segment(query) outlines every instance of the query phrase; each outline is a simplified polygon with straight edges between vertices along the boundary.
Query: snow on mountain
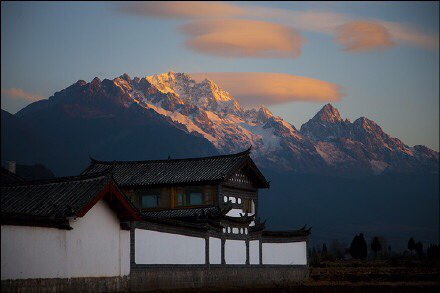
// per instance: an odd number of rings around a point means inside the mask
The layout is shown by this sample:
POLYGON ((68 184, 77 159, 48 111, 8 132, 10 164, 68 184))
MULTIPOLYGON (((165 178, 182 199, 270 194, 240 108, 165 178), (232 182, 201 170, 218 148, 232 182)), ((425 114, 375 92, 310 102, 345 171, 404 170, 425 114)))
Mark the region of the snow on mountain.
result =
POLYGON ((162 74, 131 79, 127 74, 113 80, 116 86, 129 95, 133 101, 146 108, 151 109, 159 114, 170 118, 177 127, 185 129, 188 133, 201 135, 211 142, 222 153, 236 152, 253 144, 254 150, 253 155, 255 160, 263 166, 280 168, 293 171, 320 172, 337 172, 349 173, 356 169, 361 173, 371 173, 376 174, 388 171, 416 170, 421 163, 424 167, 434 165, 428 163, 439 159, 425 149, 409 147, 396 138, 389 137, 375 122, 363 117, 357 119, 352 123, 347 119, 343 119, 337 109, 330 104, 325 105, 315 116, 302 126, 300 131, 280 117, 276 117, 262 104, 259 109, 242 109, 238 103, 229 93, 218 86, 214 81, 206 79, 197 83, 189 74, 169 72, 162 74))
POLYGON ((352 123, 347 119, 343 120, 338 110, 330 104, 326 105, 298 131, 293 125, 274 115, 263 104, 257 109, 243 109, 229 93, 221 88, 213 81, 206 79, 197 83, 189 74, 169 72, 164 74, 132 78, 126 74, 112 80, 106 79, 102 81, 96 78, 91 82, 80 81, 57 93, 47 101, 33 103, 18 113, 25 114, 39 108, 41 103, 66 103, 69 115, 79 115, 83 117, 101 117, 107 115, 117 115, 117 106, 128 109, 135 103, 175 127, 191 135, 204 137, 221 153, 237 152, 253 145, 252 157, 260 166, 304 173, 351 174, 377 174, 385 172, 417 172, 421 170, 431 172, 438 169, 438 153, 423 146, 409 147, 398 139, 390 137, 375 122, 363 117, 357 119, 352 123))
POLYGON ((342 165, 347 166, 351 160, 363 168, 367 167, 372 173, 377 174, 389 171, 417 171, 424 168, 435 170, 435 165, 438 164, 438 153, 428 149, 412 148, 404 144, 401 140, 392 137, 385 133, 379 125, 365 117, 361 117, 357 119, 352 123, 347 119, 345 121, 341 118, 338 110, 328 103, 311 119, 302 126, 300 132, 314 141, 321 156, 331 165, 342 165), (425 150, 431 151, 432 153, 426 152, 425 150), (340 151, 345 155, 341 156, 340 151))
POLYGON ((231 96, 212 81, 208 79, 204 79, 202 82, 198 83, 187 74, 183 73, 175 73, 171 71, 170 72, 158 75, 147 76, 145 79, 163 93, 172 93, 177 95, 186 103, 196 106, 204 110, 210 110, 218 112, 231 113, 238 115, 242 115, 243 111, 238 104, 231 96))
MULTIPOLYGON (((259 109, 243 110, 232 96, 212 81, 207 79, 197 83, 189 74, 169 72, 163 74, 131 79, 127 74, 113 80, 116 86, 130 95, 133 101, 143 107, 153 110, 159 114, 170 118, 176 125, 184 127, 188 133, 196 133, 204 137, 223 153, 237 152, 251 145, 255 150, 254 155, 257 161, 268 155, 276 157, 275 153, 283 151, 282 140, 300 140, 302 135, 290 124, 275 116, 263 105, 259 109)), ((274 162, 278 161, 272 157, 274 162)))

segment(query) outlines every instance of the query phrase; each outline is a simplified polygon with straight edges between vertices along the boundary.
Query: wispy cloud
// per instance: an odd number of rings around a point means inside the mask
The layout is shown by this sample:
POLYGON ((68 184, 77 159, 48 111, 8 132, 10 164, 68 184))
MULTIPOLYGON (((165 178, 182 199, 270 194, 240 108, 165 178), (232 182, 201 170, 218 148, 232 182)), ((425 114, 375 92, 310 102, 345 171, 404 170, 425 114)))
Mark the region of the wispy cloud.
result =
POLYGON ((232 17, 241 16, 247 13, 241 8, 234 5, 222 2, 190 1, 147 1, 143 2, 127 2, 119 3, 117 7, 120 11, 136 15, 163 18, 191 19, 195 18, 232 17))
POLYGON ((10 112, 14 113, 31 103, 45 98, 42 95, 29 93, 19 88, 10 88, 8 89, 1 89, 1 108, 10 112))
POLYGON ((40 100, 44 98, 42 95, 29 93, 24 91, 23 89, 17 88, 10 88, 8 89, 1 89, 1 93, 2 97, 4 96, 8 96, 12 98, 24 99, 30 101, 30 102, 40 100))
MULTIPOLYGON (((410 24, 398 22, 394 22, 378 19, 363 19, 350 14, 339 13, 332 11, 300 10, 292 10, 258 6, 240 5, 222 2, 190 2, 151 2, 120 4, 118 9, 136 15, 164 18, 189 19, 188 20, 222 18, 223 24, 227 24, 224 18, 239 18, 243 21, 256 20, 262 20, 280 24, 284 27, 292 27, 300 31, 306 31, 330 35, 348 52, 355 53, 390 48, 394 45, 410 45, 428 49, 439 50, 439 34, 429 33, 410 24)), ((218 40, 227 33, 224 29, 216 28, 216 32, 219 36, 212 35, 201 37, 197 40, 191 39, 186 43, 192 48, 210 47, 210 49, 198 50, 217 55, 224 55, 211 48, 213 43, 218 44, 218 40)), ((237 45, 234 36, 229 36, 222 45, 230 51, 237 45)), ((266 57, 268 54, 254 54, 254 57, 266 57)), ((288 54, 283 56, 288 58, 292 56, 288 54)))
POLYGON ((190 37, 185 43, 187 47, 199 52, 214 55, 228 57, 293 58, 298 57, 301 52, 301 47, 305 43, 305 39, 294 29, 273 23, 253 20, 231 19, 217 19, 215 20, 202 20, 189 23, 182 26, 181 30, 190 37))
POLYGON ((295 101, 330 102, 338 101, 344 96, 339 85, 317 79, 287 74, 279 73, 247 72, 209 72, 207 73, 193 73, 190 75, 198 81, 208 78, 214 81, 240 101, 240 104, 246 107, 254 107, 262 104, 271 105, 295 101))
POLYGON ((391 35, 395 40, 399 42, 421 47, 427 49, 439 50, 439 45, 440 40, 438 34, 430 34, 422 32, 422 30, 408 24, 402 23, 383 21, 377 21, 382 25, 389 31, 391 35))
POLYGON ((416 26, 406 23, 386 21, 379 19, 365 19, 359 18, 353 15, 328 11, 321 11, 311 10, 299 11, 262 7, 248 7, 248 15, 252 15, 255 17, 264 17, 293 26, 301 31, 307 31, 335 36, 334 40, 340 42, 341 38, 337 37, 341 34, 341 30, 345 32, 357 30, 360 35, 358 45, 359 50, 345 50, 349 52, 360 52, 375 49, 384 49, 384 43, 388 44, 385 47, 392 47, 390 43, 405 45, 410 45, 433 50, 438 50, 439 46, 439 35, 434 33, 429 33, 416 26), (381 37, 384 42, 377 42, 375 47, 373 40, 381 37), (362 43, 366 45, 362 50, 362 43))
POLYGON ((344 50, 351 52, 359 52, 384 49, 394 46, 396 44, 392 40, 389 31, 382 25, 376 22, 370 21, 351 21, 353 22, 348 22, 338 27, 336 31, 336 39, 344 48, 344 50))

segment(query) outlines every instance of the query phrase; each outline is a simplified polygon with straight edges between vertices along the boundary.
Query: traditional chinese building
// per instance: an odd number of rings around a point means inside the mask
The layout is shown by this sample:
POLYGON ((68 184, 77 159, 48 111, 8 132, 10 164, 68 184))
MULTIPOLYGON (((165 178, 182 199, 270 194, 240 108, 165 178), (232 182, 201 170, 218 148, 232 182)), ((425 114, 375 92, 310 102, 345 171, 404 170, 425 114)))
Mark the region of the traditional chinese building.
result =
MULTIPOLYGON (((19 182, 2 185, 2 229, 10 238, 4 243, 2 238, 2 255, 7 246, 10 257, 7 264, 9 272, 3 274, 4 261, 2 257, 2 285, 6 277, 50 278, 50 274, 39 277, 39 271, 26 276, 11 272, 20 269, 14 260, 21 253, 12 246, 20 232, 18 226, 48 227, 36 233, 44 239, 49 227, 41 223, 57 222, 49 228, 62 229, 79 236, 68 238, 79 242, 83 234, 75 234, 77 220, 84 221, 89 210, 100 202, 118 219, 121 231, 129 231, 129 242, 125 241, 119 236, 118 241, 129 243, 129 247, 118 246, 121 263, 129 264, 128 273, 126 265, 117 275, 115 271, 109 275, 116 278, 127 278, 125 286, 131 290, 212 286, 228 283, 233 278, 240 285, 276 283, 287 280, 294 282, 303 280, 307 275, 307 243, 310 230, 302 229, 291 231, 267 231, 259 218, 258 189, 269 188, 269 183, 249 156, 250 149, 240 153, 200 158, 141 161, 100 161, 92 159, 91 163, 80 176, 39 182, 19 182), (106 182, 94 187, 88 185, 98 181, 106 182), (39 214, 43 209, 47 214, 39 214), (29 199, 33 204, 26 204, 29 199)), ((85 247, 77 247, 72 244, 77 255, 66 253, 73 259, 65 259, 66 262, 80 262, 88 254, 80 251, 85 247)), ((113 232, 100 229, 102 219, 89 219, 97 222, 94 227, 90 222, 91 233, 117 235, 113 232)), ((53 278, 69 278, 78 276, 67 273, 62 276, 54 274, 53 278)), ((103 290, 122 290, 118 287, 107 287, 103 290)), ((34 259, 36 267, 43 260, 34 259)))

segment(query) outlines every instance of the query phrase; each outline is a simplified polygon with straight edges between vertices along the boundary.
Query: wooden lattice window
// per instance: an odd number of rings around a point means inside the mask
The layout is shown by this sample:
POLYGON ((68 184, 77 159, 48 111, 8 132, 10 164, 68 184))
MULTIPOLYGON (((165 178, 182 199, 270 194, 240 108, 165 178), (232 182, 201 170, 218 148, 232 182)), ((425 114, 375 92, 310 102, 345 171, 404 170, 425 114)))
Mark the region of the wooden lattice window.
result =
POLYGON ((213 199, 215 191, 215 187, 211 186, 193 186, 185 188, 181 187, 176 188, 175 206, 179 207, 190 206, 210 205, 213 204, 213 199))

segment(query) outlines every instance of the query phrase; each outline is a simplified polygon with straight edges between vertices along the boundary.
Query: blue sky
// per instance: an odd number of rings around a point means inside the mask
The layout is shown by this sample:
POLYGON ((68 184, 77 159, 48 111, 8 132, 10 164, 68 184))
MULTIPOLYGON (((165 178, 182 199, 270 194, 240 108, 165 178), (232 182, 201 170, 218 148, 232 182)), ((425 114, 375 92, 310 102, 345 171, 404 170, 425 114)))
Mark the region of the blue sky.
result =
POLYGON ((273 113, 294 124, 298 128, 309 119, 327 102, 332 102, 340 111, 342 116, 352 120, 364 116, 376 121, 386 132, 410 145, 423 144, 439 150, 439 7, 437 2, 294 2, 244 2, 204 4, 187 3, 182 6, 172 6, 159 3, 71 2, 19 2, 2 2, 1 51, 1 74, 2 108, 13 113, 36 99, 46 98, 80 79, 91 81, 94 77, 113 78, 126 72, 132 76, 142 76, 170 71, 196 73, 234 72, 241 90, 229 89, 244 106, 252 106, 238 93, 247 90, 251 93, 260 91, 261 83, 272 84, 278 75, 270 75, 253 83, 240 78, 248 73, 279 73, 285 76, 299 76, 324 82, 332 91, 304 95, 285 93, 276 99, 269 93, 257 98, 266 104, 273 113), (244 28, 247 38, 237 40, 235 34, 244 28), (218 43, 218 35, 221 42, 233 44, 229 48, 218 43))

